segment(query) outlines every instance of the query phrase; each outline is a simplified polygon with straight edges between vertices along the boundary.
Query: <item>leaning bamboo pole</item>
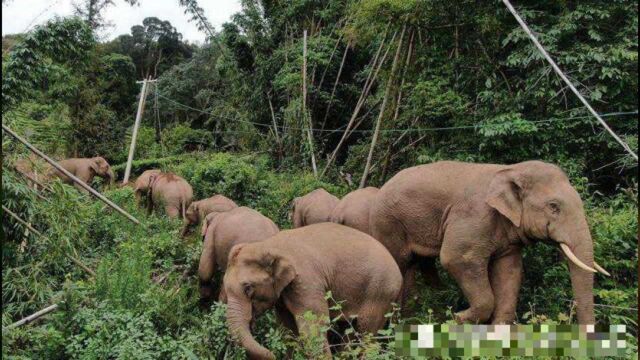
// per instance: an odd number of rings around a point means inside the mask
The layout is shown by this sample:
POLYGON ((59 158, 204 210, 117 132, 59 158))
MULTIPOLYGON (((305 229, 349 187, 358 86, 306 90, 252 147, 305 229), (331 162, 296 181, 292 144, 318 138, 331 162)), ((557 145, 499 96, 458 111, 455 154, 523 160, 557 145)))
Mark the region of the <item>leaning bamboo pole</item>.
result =
POLYGON ((386 86, 382 104, 376 124, 364 170, 360 183, 359 188, 364 188, 370 168, 374 150, 379 136, 380 129, 386 106, 393 82, 395 73, 398 66, 398 60, 400 55, 404 33, 406 28, 406 23, 403 27, 398 43, 391 70, 386 86))
POLYGON ((20 320, 3 328, 3 330, 14 328, 31 322, 57 309, 60 306, 57 304, 53 304, 39 311, 20 320))
MULTIPOLYGON (((320 176, 322 178, 335 159, 339 150, 347 138, 350 134, 350 131, 367 97, 373 83, 376 79, 380 69, 385 60, 389 50, 388 48, 379 63, 377 60, 384 45, 386 38, 386 31, 385 33, 372 62, 372 67, 373 71, 369 73, 362 90, 351 117, 343 134, 328 160, 320 176)), ((391 44, 395 38, 396 34, 395 32, 390 42, 391 44)))
POLYGON ((312 122, 310 117, 308 116, 306 108, 307 90, 307 34, 307 30, 304 30, 303 35, 303 55, 302 78, 302 109, 303 119, 308 123, 308 127, 307 134, 311 159, 312 166, 314 175, 317 179, 318 175, 315 156, 314 151, 312 131, 312 122))
POLYGON ((2 129, 7 133, 26 146, 30 151, 44 159, 46 161, 59 171, 68 177, 74 182, 89 192, 103 202, 123 215, 136 224, 141 225, 140 221, 108 199, 103 195, 91 187, 64 168, 55 161, 43 153, 13 131, 4 124, 2 124, 2 129))

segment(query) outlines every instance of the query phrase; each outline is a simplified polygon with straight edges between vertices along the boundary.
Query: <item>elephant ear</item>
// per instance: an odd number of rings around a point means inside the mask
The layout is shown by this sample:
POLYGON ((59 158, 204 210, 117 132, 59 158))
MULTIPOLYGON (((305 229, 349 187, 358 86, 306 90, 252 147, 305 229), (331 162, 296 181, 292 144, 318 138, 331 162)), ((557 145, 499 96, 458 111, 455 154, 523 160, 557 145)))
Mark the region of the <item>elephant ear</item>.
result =
POLYGON ((228 257, 227 267, 230 267, 235 261, 238 255, 241 250, 246 244, 240 244, 233 246, 230 251, 228 257))
POLYGON ((511 221, 516 227, 520 227, 522 218, 523 205, 522 202, 522 183, 520 175, 513 169, 506 169, 498 172, 490 184, 488 194, 486 200, 487 204, 511 221))
POLYGON ((92 170, 94 174, 98 174, 100 170, 99 160, 98 159, 100 158, 92 158, 89 164, 90 169, 92 170))
POLYGON ((295 278, 297 274, 295 268, 289 260, 278 254, 268 253, 263 260, 263 264, 268 272, 271 274, 274 280, 274 288, 275 294, 279 297, 281 293, 295 278))

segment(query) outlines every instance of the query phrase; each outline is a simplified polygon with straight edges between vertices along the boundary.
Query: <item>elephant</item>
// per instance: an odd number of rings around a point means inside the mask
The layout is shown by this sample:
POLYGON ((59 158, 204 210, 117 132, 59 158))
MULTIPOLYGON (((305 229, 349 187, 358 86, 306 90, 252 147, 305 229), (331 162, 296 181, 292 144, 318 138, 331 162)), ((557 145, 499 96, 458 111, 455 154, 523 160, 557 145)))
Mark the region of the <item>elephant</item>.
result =
POLYGON ((211 213, 224 212, 231 210, 238 207, 236 203, 230 199, 222 195, 214 195, 214 196, 201 200, 192 202, 186 211, 186 219, 184 227, 182 231, 182 236, 185 236, 188 232, 190 227, 205 220, 206 216, 211 213))
POLYGON ((361 231, 370 235, 369 224, 369 212, 371 201, 379 189, 375 187, 367 187, 353 191, 343 197, 334 208, 331 214, 330 221, 336 223, 348 226, 361 231))
POLYGON ((338 203, 340 199, 321 188, 319 188, 301 197, 296 197, 292 202, 290 217, 293 227, 296 228, 312 224, 330 221, 332 211, 338 203))
MULTIPOLYGON (((250 331, 252 320, 274 306, 278 320, 294 333, 315 337, 315 321, 304 315, 308 310, 324 322, 343 314, 346 320, 356 316, 355 326, 359 332, 369 332, 374 334, 385 325, 385 315, 392 310, 392 302, 397 300, 402 284, 402 276, 396 263, 384 246, 367 234, 339 224, 329 223, 319 223, 295 229, 282 231, 270 238, 260 242, 236 245, 230 251, 227 270, 224 276, 223 283, 227 298, 227 324, 231 334, 246 350, 251 359, 275 359, 273 353, 259 344, 253 337, 250 331), (341 303, 341 310, 333 309, 333 301, 341 303), (330 290, 332 299, 330 304, 326 295, 330 290)), ((323 336, 325 353, 330 356, 326 332, 323 336)))
MULTIPOLYGON (((62 160, 58 162, 59 165, 86 184, 90 185, 96 175, 108 180, 111 185, 115 180, 115 174, 106 160, 102 157, 94 157, 92 158, 74 158, 62 160)), ((49 178, 57 177, 61 179, 61 181, 68 184, 72 184, 81 191, 86 192, 86 190, 76 183, 70 178, 60 171, 54 168, 51 168, 48 174, 49 178)))
POLYGON ((137 204, 140 205, 144 200, 147 196, 150 188, 150 179, 152 175, 157 175, 162 173, 162 171, 157 169, 150 169, 145 171, 135 180, 134 184, 134 191, 136 199, 137 204))
MULTIPOLYGON (((216 268, 221 271, 226 270, 229 252, 234 245, 262 241, 278 233, 279 229, 275 223, 260 213, 247 207, 238 207, 224 212, 213 212, 208 215, 209 219, 208 224, 203 234, 203 248, 200 259, 198 272, 201 298, 202 303, 206 305, 211 300, 214 291, 212 281, 216 268)), ((225 301, 224 289, 221 290, 219 298, 221 302, 225 301)))
POLYGON ((455 314, 458 322, 491 322, 495 324, 513 323, 522 275, 522 247, 540 241, 558 245, 569 261, 570 278, 577 307, 578 322, 582 324, 594 324, 593 280, 596 270, 608 275, 594 260, 592 239, 584 212, 582 200, 564 172, 557 166, 540 161, 527 161, 511 165, 479 164, 450 161, 444 161, 413 167, 400 171, 383 186, 374 199, 370 214, 370 225, 373 236, 384 244, 397 262, 404 275, 403 294, 413 285, 412 269, 421 257, 439 257, 442 265, 458 283, 470 305, 468 309, 455 314))
POLYGON ((167 216, 173 218, 180 216, 186 222, 186 210, 192 201, 193 193, 191 185, 184 178, 172 173, 154 173, 149 176, 149 189, 147 193, 148 204, 148 210, 150 214, 157 205, 163 205, 167 216))
MULTIPOLYGON (((331 222, 345 225, 361 231, 371 235, 369 227, 369 214, 372 201, 379 190, 377 187, 366 187, 349 193, 342 198, 334 209, 331 216, 331 222)), ((438 275, 438 271, 435 265, 435 259, 430 258, 426 258, 420 264, 420 270, 426 282, 430 287, 437 288, 444 287, 438 275)))

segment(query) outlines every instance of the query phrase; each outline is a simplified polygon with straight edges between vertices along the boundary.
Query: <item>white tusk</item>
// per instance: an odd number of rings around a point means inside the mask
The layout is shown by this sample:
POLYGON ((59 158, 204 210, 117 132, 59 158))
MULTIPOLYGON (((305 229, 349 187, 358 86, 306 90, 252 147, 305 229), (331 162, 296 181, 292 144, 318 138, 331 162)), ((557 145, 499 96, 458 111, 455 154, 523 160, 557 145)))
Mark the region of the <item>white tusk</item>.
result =
POLYGON ((606 276, 611 276, 609 272, 608 272, 597 263, 594 260, 594 268, 601 273, 606 276))
POLYGON ((577 266, 585 270, 594 273, 598 272, 596 270, 586 265, 576 257, 576 256, 571 250, 568 245, 564 244, 565 243, 560 243, 560 247, 570 261, 574 263, 577 266))

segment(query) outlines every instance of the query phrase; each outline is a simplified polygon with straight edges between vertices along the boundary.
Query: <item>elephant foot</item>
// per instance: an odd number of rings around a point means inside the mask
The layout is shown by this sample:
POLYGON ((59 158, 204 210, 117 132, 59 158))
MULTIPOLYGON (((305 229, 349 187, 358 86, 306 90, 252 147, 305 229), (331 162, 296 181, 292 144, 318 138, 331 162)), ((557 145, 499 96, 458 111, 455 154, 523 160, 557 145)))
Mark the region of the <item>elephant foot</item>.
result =
POLYGON ((473 324, 479 324, 483 323, 488 320, 490 315, 482 314, 482 312, 470 308, 463 311, 455 313, 454 316, 455 320, 460 324, 470 323, 473 324))
POLYGON ((510 325, 515 323, 515 318, 512 316, 498 316, 494 318, 491 323, 494 325, 510 325))

